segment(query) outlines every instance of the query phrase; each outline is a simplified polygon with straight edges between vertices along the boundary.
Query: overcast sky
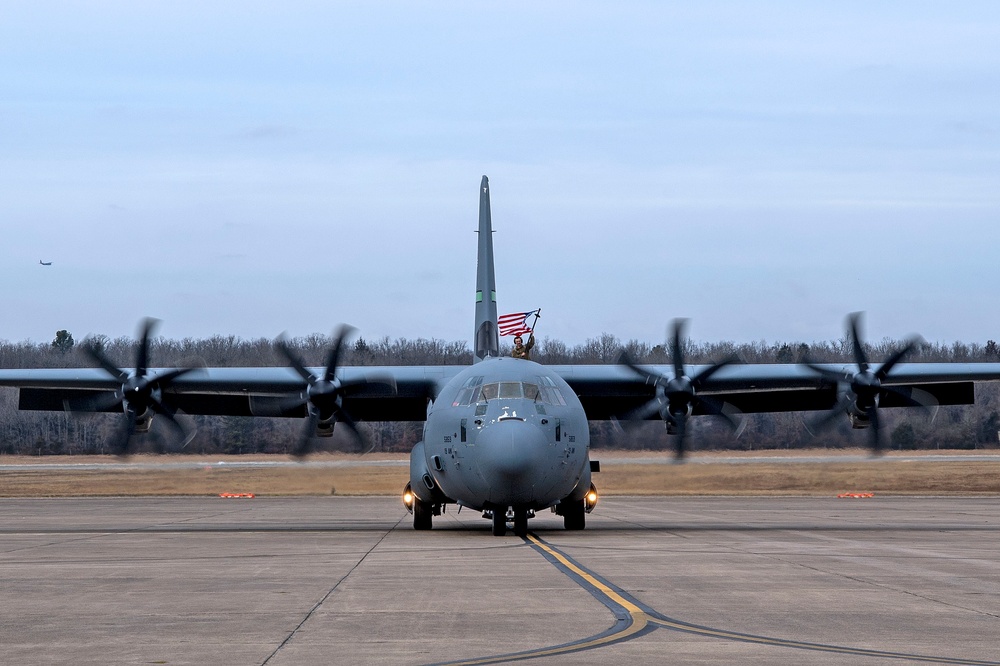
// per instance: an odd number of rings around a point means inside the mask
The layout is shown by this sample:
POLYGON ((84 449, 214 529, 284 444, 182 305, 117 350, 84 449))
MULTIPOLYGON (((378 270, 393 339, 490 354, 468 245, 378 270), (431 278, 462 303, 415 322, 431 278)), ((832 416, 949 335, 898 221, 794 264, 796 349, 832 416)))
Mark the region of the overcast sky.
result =
POLYGON ((1000 2, 502 2, 41 2, 3 3, 0 19, 0 340, 48 342, 55 333, 133 335, 140 317, 158 316, 164 337, 307 335, 351 322, 364 337, 472 339, 478 186, 483 174, 491 179, 499 311, 543 309, 537 333, 574 344, 605 333, 659 343, 672 317, 690 317, 690 336, 699 341, 820 341, 840 338, 846 313, 866 310, 869 340, 920 333, 930 341, 980 342, 1000 336, 1000 2))

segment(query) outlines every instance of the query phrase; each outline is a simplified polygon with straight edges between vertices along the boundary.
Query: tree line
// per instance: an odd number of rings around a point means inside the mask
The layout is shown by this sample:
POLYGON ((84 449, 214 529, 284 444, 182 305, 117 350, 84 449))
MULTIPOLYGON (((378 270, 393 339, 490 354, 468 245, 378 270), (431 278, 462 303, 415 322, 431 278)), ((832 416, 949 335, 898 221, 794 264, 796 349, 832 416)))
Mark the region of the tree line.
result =
MULTIPOLYGON (((976 405, 940 408, 933 423, 918 409, 889 409, 880 411, 889 447, 899 449, 941 448, 946 449, 993 448, 1000 446, 1000 385, 982 382, 976 386, 976 405)), ((104 454, 122 419, 117 415, 18 411, 16 389, 0 388, 0 454, 104 454)), ((794 413, 746 414, 746 428, 737 440, 712 418, 692 419, 691 448, 741 450, 865 446, 870 434, 851 430, 845 415, 834 428, 812 435, 802 422, 811 416, 794 413)), ((184 416, 198 431, 184 451, 208 454, 245 453, 287 453, 295 448, 304 423, 299 419, 184 416)), ((161 337, 150 340, 150 365, 157 367, 220 366, 251 367, 284 366, 285 360, 275 352, 272 339, 216 335, 208 338, 174 340, 161 337)), ((710 342, 683 341, 683 354, 686 363, 710 363, 727 357, 749 363, 853 362, 852 341, 846 336, 838 340, 814 343, 710 342)), ((382 338, 375 340, 357 339, 343 348, 343 365, 469 365, 474 357, 468 343, 419 338, 414 340, 382 338)), ((636 363, 669 364, 673 355, 669 344, 650 344, 636 340, 623 341, 606 332, 573 347, 551 337, 538 340, 531 358, 543 364, 616 364, 623 352, 636 363)), ((50 343, 0 341, 0 367, 9 369, 92 367, 94 363, 68 331, 61 330, 50 343)), ((592 445, 601 448, 667 450, 671 445, 662 423, 649 422, 624 432, 609 422, 591 422, 592 445)), ((920 342, 906 359, 910 362, 1000 362, 1000 347, 991 339, 984 344, 920 342)), ((421 423, 373 422, 359 424, 370 448, 375 451, 407 451, 421 438, 421 423)), ((88 340, 120 367, 127 370, 135 366, 136 342, 130 338, 97 336, 88 340)), ((333 337, 315 334, 288 340, 288 345, 309 366, 323 366, 333 337)), ((155 421, 152 433, 137 440, 138 450, 177 451, 170 432, 155 421)), ((888 357, 906 342, 886 338, 864 348, 873 363, 888 357)), ((357 452, 358 444, 339 430, 321 448, 357 452)), ((503 344, 501 352, 509 355, 510 344, 503 344)))

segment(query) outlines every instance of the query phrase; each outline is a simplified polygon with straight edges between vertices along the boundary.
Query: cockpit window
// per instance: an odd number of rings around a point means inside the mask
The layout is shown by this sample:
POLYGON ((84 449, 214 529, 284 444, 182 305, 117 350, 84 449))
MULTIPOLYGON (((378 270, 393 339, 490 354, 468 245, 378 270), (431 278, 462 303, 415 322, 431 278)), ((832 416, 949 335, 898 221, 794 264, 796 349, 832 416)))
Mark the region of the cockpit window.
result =
POLYGON ((552 378, 547 376, 539 376, 538 378, 540 397, 539 401, 545 404, 564 406, 566 403, 564 398, 552 378))
POLYGON ((564 406, 566 403, 562 395, 556 387, 548 387, 541 390, 541 402, 547 404, 564 406))
POLYGON ((466 382, 463 387, 458 393, 454 401, 452 406, 467 406, 477 401, 484 376, 472 376, 466 382))
POLYGON ((560 405, 566 405, 565 400, 558 389, 550 379, 546 382, 541 381, 537 384, 528 382, 497 382, 464 388, 458 394, 454 406, 467 405, 477 402, 488 402, 497 398, 506 399, 516 399, 525 398, 539 404, 560 405))
POLYGON ((471 404, 474 392, 474 389, 468 388, 463 388, 458 394, 452 406, 458 406, 471 404))
POLYGON ((499 386, 499 398, 506 398, 510 399, 523 397, 522 387, 520 382, 501 382, 499 386))

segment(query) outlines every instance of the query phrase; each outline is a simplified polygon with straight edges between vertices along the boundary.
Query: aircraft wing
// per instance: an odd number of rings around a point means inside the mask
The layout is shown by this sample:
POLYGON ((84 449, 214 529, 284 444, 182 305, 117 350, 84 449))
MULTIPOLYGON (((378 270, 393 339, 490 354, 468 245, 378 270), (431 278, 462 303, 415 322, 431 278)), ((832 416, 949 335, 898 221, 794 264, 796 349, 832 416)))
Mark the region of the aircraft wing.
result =
MULTIPOLYGON (((163 400, 186 414, 203 415, 304 417, 306 408, 294 399, 307 391, 307 384, 297 373, 285 367, 229 368, 198 368, 172 380, 163 392, 163 400)), ((459 366, 355 366, 340 368, 336 377, 355 386, 344 399, 344 408, 356 421, 422 421, 426 417, 427 401, 435 396, 446 380, 463 369, 459 366)), ((19 410, 62 411, 89 404, 107 402, 95 399, 120 389, 121 383, 101 368, 41 369, 0 370, 0 386, 19 388, 19 410)), ((148 369, 147 376, 153 379, 172 370, 163 368, 148 369)), ((311 368, 314 374, 321 375, 324 368, 311 368)), ((120 406, 116 405, 104 411, 120 411, 120 406)))
MULTIPOLYGON (((288 405, 308 388, 305 381, 291 369, 281 367, 243 368, 199 368, 173 380, 164 392, 164 399, 184 413, 200 415, 304 417, 304 405, 288 405)), ((727 403, 744 413, 830 410, 838 401, 838 386, 806 366, 783 364, 728 365, 711 376, 698 393, 719 403, 727 403)), ((434 398, 442 386, 465 366, 343 366, 336 375, 345 382, 363 384, 344 397, 344 408, 357 421, 422 421, 426 417, 427 401, 434 398)), ((19 410, 62 411, 120 388, 120 383, 101 368, 0 370, 0 386, 19 388, 19 410)), ((646 404, 657 392, 653 382, 623 365, 550 365, 576 392, 590 420, 601 420, 625 416, 646 404)), ((915 390, 931 396, 940 405, 974 404, 974 382, 1000 380, 1000 363, 917 363, 897 365, 882 384, 895 390, 882 393, 881 407, 906 406, 902 397, 915 390)), ((825 364, 818 366, 848 378, 855 368, 849 364, 825 364)), ((671 365, 643 365, 648 372, 671 377, 671 365)), ((693 377, 707 366, 686 366, 686 372, 693 377)), ((147 376, 154 378, 170 369, 150 369, 147 376)), ((696 405, 694 414, 702 413, 696 405)))
MULTIPOLYGON (((720 369, 705 381, 698 394, 719 403, 727 403, 744 413, 829 410, 838 403, 838 385, 806 366, 783 364, 733 364, 720 369)), ((897 365, 881 384, 893 390, 881 392, 881 407, 907 406, 905 397, 917 391, 930 396, 940 405, 974 404, 974 382, 1000 380, 1000 363, 915 363, 897 365)), ((590 420, 600 420, 625 416, 639 409, 655 396, 656 388, 653 381, 623 365, 568 365, 552 367, 578 395, 590 420)), ((857 368, 850 364, 819 364, 820 368, 843 375, 846 383, 857 368)), ((666 365, 643 365, 650 374, 672 377, 673 367, 666 365)), ((694 377, 709 366, 686 366, 686 374, 694 377)), ((706 413, 695 404, 693 414, 706 413)), ((659 414, 650 414, 649 419, 659 419, 659 414)))

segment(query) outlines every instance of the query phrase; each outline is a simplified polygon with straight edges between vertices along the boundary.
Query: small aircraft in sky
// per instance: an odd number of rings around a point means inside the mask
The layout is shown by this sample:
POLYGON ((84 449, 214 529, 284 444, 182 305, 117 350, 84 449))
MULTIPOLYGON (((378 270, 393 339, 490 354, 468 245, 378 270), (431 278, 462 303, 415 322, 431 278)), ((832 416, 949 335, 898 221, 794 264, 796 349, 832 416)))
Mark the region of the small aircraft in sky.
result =
POLYGON ((48 262, 42 261, 40 258, 39 263, 40 265, 45 266, 50 266, 52 265, 52 261, 48 262))
POLYGON ((190 414, 305 418, 305 426, 296 453, 304 456, 316 436, 330 436, 338 423, 358 436, 358 421, 423 421, 422 437, 410 453, 410 478, 402 496, 416 530, 428 530, 449 504, 478 511, 492 521, 493 535, 526 534, 529 519, 546 508, 562 516, 566 530, 582 530, 599 497, 592 476, 600 467, 590 456, 589 421, 616 419, 662 420, 672 437, 678 458, 686 452, 690 417, 713 414, 738 429, 740 413, 825 410, 821 423, 845 416, 854 428, 869 428, 873 451, 881 448, 881 408, 974 403, 974 382, 1000 380, 1000 363, 901 363, 916 341, 911 341, 880 364, 870 362, 863 351, 856 314, 847 321, 854 349, 854 364, 739 364, 726 360, 707 365, 688 365, 683 358, 685 321, 674 320, 670 365, 639 365, 626 358, 616 365, 546 365, 500 354, 489 182, 484 175, 480 188, 473 363, 469 366, 343 366, 339 360, 349 329, 343 327, 335 336, 323 367, 309 369, 280 337, 275 346, 291 367, 148 368, 150 336, 156 321, 147 319, 142 325, 134 369, 118 368, 95 346, 84 346, 98 368, 0 370, 0 385, 19 388, 19 409, 118 412, 124 421, 114 450, 127 455, 134 436, 147 432, 157 414, 184 437, 190 436, 176 418, 177 411, 190 414))

